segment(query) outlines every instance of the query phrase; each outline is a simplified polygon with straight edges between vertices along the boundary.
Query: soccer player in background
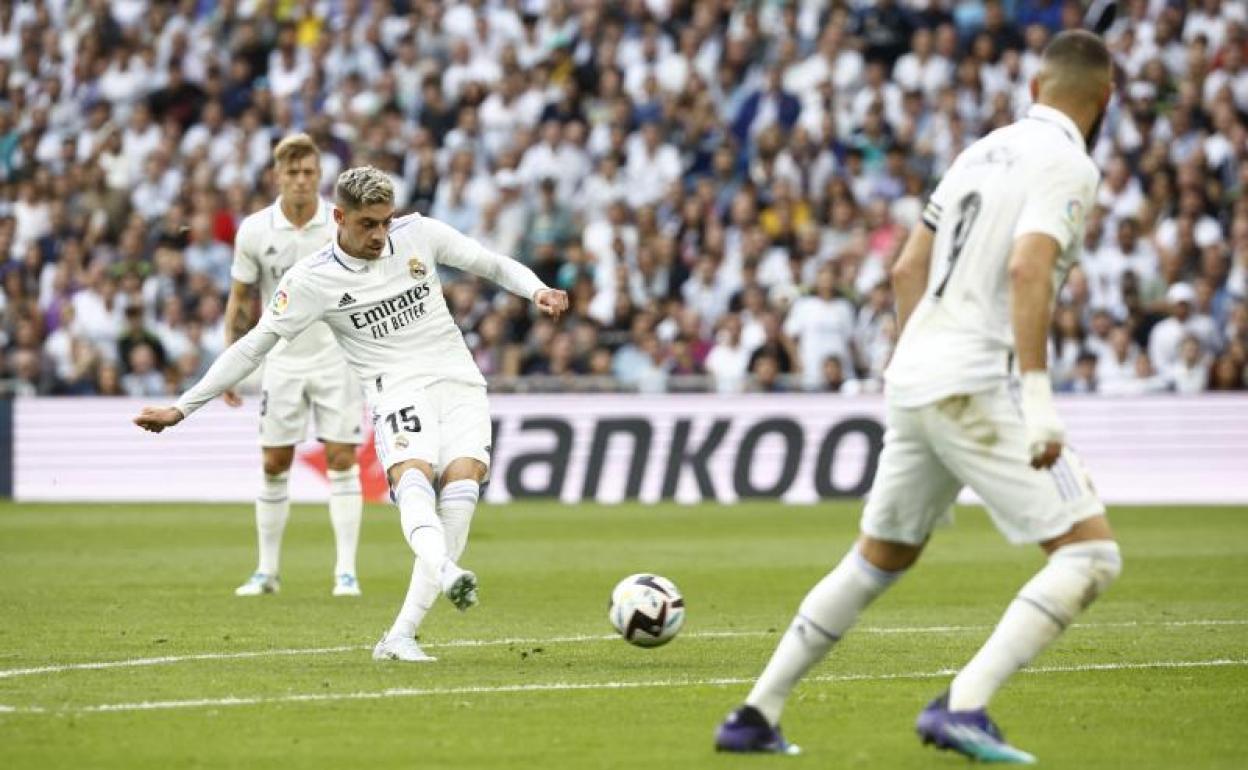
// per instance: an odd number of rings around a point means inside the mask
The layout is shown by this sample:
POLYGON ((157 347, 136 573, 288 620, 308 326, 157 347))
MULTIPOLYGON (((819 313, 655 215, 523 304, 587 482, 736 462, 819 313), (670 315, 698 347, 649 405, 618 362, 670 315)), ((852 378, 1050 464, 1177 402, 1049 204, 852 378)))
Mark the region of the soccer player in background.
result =
POLYGON ((374 648, 374 659, 432 661, 417 644, 415 633, 440 592, 462 611, 478 602, 477 576, 458 565, 490 460, 491 426, 485 383, 444 300, 437 269, 442 264, 472 272, 534 302, 540 311, 557 319, 568 307, 565 292, 549 288, 523 264, 492 252, 442 222, 415 214, 395 219, 394 188, 385 173, 371 166, 346 170, 336 181, 334 216, 339 231, 331 243, 312 257, 298 262, 284 275, 257 326, 223 352, 202 379, 170 407, 144 407, 134 423, 155 433, 174 425, 249 374, 281 339, 294 339, 319 320, 328 324, 364 389, 371 407, 377 454, 388 476, 405 538, 416 556, 409 590, 396 621, 374 648))
MULTIPOLYGON (((361 386, 348 367, 326 324, 314 323, 299 337, 278 343, 265 359, 260 402, 260 439, 264 479, 256 504, 259 557, 255 573, 234 592, 241 597, 278 592, 281 539, 289 516, 288 480, 296 445, 305 438, 309 414, 315 415, 316 435, 325 447, 330 494, 329 512, 336 542, 333 596, 357 596, 361 593, 356 573, 356 556, 363 503, 355 449, 360 440, 363 409, 361 386)), ((318 196, 321 176, 319 149, 307 134, 293 134, 280 141, 274 150, 274 174, 280 195, 272 205, 243 219, 236 236, 231 288, 225 312, 226 343, 233 343, 255 327, 257 296, 271 297, 281 276, 297 261, 323 249, 335 233, 331 206, 318 196)), ((223 397, 232 406, 241 405, 241 398, 231 389, 223 397)))
POLYGON ((1012 543, 1038 543, 1048 556, 1047 564, 1022 588, 983 647, 918 717, 917 730, 922 741, 984 761, 1031 763, 1035 758, 1009 744, 985 711, 990 699, 1012 674, 1031 661, 1120 575, 1121 558, 1102 506, 1075 454, 1064 443, 1064 430, 1052 402, 1045 343, 1055 295, 1077 258, 1100 174, 1086 151, 1097 135, 1112 89, 1112 64, 1103 41, 1086 31, 1058 34, 1044 52, 1042 67, 1031 86, 1034 103, 1024 119, 986 136, 962 152, 935 190, 893 271, 901 339, 886 375, 888 427, 877 473, 863 513, 860 539, 842 561, 809 592, 746 701, 717 729, 716 747, 726 751, 796 753, 779 730, 780 714, 793 687, 853 625, 861 611, 915 563, 935 526, 946 520, 962 486, 970 486, 985 503, 996 526, 1012 543))

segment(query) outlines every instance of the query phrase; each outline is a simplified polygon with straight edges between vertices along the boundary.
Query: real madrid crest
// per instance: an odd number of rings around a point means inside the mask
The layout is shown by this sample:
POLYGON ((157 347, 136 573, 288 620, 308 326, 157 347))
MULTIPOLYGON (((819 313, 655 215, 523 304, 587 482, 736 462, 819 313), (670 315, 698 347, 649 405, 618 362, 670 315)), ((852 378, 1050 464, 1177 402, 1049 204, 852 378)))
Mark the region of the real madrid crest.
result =
POLYGON ((410 276, 416 280, 423 280, 427 274, 427 268, 418 257, 412 257, 408 262, 410 276))

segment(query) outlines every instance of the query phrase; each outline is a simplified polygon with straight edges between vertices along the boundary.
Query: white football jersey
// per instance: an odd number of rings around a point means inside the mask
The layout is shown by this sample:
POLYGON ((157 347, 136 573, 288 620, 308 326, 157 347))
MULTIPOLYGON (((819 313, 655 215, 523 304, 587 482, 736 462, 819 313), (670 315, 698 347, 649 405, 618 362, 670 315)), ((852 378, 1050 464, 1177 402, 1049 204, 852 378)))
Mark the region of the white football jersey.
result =
MULTIPOLYGON (((234 280, 258 286, 261 298, 271 297, 284 273, 299 260, 318 252, 331 242, 336 229, 332 217, 332 206, 323 200, 319 201, 316 213, 303 227, 297 228, 281 213, 280 198, 275 203, 245 218, 240 225, 236 235, 231 275, 234 280)), ((297 338, 280 342, 266 358, 267 365, 293 374, 319 371, 328 361, 341 360, 341 354, 335 347, 331 331, 323 324, 314 324, 297 338)))
POLYGON ((422 388, 442 380, 485 386, 484 380, 444 299, 437 267, 443 264, 477 274, 528 300, 546 286, 530 269, 509 258, 495 253, 440 221, 414 214, 394 221, 381 256, 374 260, 357 259, 344 253, 335 240, 315 255, 296 264, 284 275, 258 326, 290 340, 321 320, 327 324, 374 405, 383 394, 404 388, 422 388))
POLYGON ((1084 235, 1085 217, 1093 203, 1100 175, 1075 124, 1063 112, 1041 105, 1033 105, 1024 119, 989 134, 961 152, 933 193, 923 213, 923 223, 935 232, 927 289, 906 325, 885 375, 887 396, 901 407, 918 407, 952 395, 982 392, 995 387, 1010 374, 1014 348, 1008 264, 1015 239, 1030 232, 1051 235, 1062 250, 1052 278, 1056 295, 1069 270, 1078 260, 1084 235))

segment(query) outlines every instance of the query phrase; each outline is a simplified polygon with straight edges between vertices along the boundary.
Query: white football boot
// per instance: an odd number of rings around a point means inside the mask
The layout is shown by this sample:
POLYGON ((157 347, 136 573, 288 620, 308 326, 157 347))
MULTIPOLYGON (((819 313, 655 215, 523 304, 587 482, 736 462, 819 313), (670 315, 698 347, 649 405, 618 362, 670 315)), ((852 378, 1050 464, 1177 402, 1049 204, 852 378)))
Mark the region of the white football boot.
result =
POLYGON ((357 577, 353 574, 349 573, 343 573, 336 576, 335 583, 331 594, 336 597, 343 596, 361 596, 362 594, 357 577))
POLYGON ((442 568, 441 585, 443 594, 461 611, 465 611, 478 603, 478 583, 475 573, 460 568, 448 560, 442 568))
POLYGON ((256 596, 264 594, 277 594, 280 590, 280 581, 276 574, 271 575, 257 572, 250 576, 246 582, 235 589, 235 596, 256 596))
POLYGON ((372 655, 373 659, 378 661, 389 660, 408 662, 433 662, 437 659, 425 653, 414 638, 399 637, 389 638, 384 633, 381 639, 374 648, 372 655))

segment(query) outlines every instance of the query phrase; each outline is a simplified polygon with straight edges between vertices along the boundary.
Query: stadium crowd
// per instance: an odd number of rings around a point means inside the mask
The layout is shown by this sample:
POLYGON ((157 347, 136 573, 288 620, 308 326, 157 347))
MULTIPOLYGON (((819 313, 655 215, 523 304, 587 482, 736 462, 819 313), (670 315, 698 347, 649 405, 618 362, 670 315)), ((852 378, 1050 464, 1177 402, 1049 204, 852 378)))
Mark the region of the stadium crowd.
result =
MULTIPOLYGON (((189 0, 0 0, 0 377, 19 393, 161 395, 187 388, 221 350, 234 232, 242 217, 274 200, 270 148, 285 134, 306 130, 322 148, 324 193, 342 169, 367 162, 392 175, 400 207, 437 217, 533 267, 549 284, 569 290, 574 311, 557 326, 534 316, 521 300, 447 274, 446 296, 482 369, 498 388, 560 388, 876 391, 896 338, 888 270, 933 185, 963 146, 1024 114, 1039 53, 1054 30, 1079 25, 1084 9, 1074 0, 565 1, 189 0)), ((1248 356, 1248 22, 1244 3, 1231 0, 1127 0, 1107 38, 1116 57, 1120 85, 1092 154, 1105 175, 1088 227, 1083 266, 1069 276, 1054 318, 1052 369, 1059 390, 1111 394, 1244 389, 1248 356)))

